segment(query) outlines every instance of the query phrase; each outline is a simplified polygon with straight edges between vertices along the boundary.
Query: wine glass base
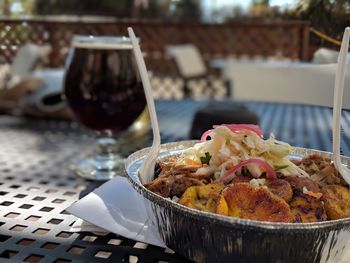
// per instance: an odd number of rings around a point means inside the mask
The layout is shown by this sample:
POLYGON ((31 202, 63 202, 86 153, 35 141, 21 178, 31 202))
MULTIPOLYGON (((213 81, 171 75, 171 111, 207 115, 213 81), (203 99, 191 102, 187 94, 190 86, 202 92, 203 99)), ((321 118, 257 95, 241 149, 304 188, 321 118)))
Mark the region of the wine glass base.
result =
POLYGON ((104 181, 109 180, 113 178, 118 175, 122 175, 123 161, 119 156, 115 158, 110 158, 106 160, 102 160, 98 158, 91 158, 80 161, 79 163, 73 166, 73 169, 77 175, 86 179, 98 181, 104 181))

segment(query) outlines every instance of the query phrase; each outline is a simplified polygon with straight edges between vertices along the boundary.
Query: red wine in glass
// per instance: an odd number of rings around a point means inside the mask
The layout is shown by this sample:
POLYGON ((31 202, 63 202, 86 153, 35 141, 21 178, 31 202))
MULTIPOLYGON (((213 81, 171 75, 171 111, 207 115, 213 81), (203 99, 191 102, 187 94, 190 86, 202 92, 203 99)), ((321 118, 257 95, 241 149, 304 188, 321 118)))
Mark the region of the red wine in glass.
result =
POLYGON ((114 151, 115 147, 112 145, 116 143, 113 135, 117 135, 128 128, 139 116, 145 108, 146 101, 140 76, 139 75, 130 39, 125 37, 106 37, 84 36, 74 36, 66 65, 65 86, 65 94, 68 105, 76 119, 79 122, 88 128, 95 131, 99 134, 98 141, 100 147, 100 151, 94 158, 82 161, 76 168, 77 174, 91 179, 104 180, 114 177, 120 164, 120 158, 114 151))

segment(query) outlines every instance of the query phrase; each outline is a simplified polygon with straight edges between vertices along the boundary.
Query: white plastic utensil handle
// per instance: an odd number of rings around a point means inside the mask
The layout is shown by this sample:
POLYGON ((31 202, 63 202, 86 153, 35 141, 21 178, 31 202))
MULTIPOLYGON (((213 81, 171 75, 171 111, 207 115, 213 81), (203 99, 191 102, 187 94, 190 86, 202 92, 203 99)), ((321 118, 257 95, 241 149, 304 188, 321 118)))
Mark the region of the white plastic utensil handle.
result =
POLYGON ((335 80, 334 99, 333 112, 333 159, 335 166, 342 176, 346 182, 350 185, 350 170, 346 166, 342 165, 340 157, 340 138, 341 134, 340 132, 341 120, 342 102, 346 68, 350 34, 350 27, 346 27, 344 33, 341 48, 339 53, 338 60, 336 75, 335 80))
POLYGON ((145 93, 150 116, 151 123, 153 132, 153 141, 152 146, 149 152, 140 169, 140 172, 144 180, 143 183, 149 182, 153 177, 155 164, 160 148, 160 142, 161 144, 159 128, 152 91, 150 82, 146 67, 141 50, 135 36, 133 29, 130 27, 128 27, 128 33, 132 43, 135 56, 145 93))

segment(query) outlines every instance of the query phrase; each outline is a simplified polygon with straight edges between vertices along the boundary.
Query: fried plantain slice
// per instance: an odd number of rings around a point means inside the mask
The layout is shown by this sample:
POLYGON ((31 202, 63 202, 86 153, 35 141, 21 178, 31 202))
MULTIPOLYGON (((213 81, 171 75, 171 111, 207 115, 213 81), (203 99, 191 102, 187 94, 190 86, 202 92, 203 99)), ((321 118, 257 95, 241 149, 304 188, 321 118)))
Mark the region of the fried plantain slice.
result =
POLYGON ((323 205, 321 200, 304 193, 302 191, 296 190, 290 203, 290 207, 291 211, 294 216, 295 220, 294 221, 299 223, 318 222, 327 220, 327 216, 323 205))
POLYGON ((321 192, 320 188, 317 183, 310 179, 305 177, 290 176, 286 176, 285 179, 285 180, 289 182, 292 187, 293 190, 303 192, 304 187, 309 191, 311 191, 315 193, 317 193, 321 192))
POLYGON ((280 222, 291 222, 294 220, 288 205, 284 200, 263 187, 254 187, 247 183, 236 183, 228 186, 221 193, 216 209, 216 213, 228 216, 261 221, 280 222))
POLYGON ((329 185, 323 187, 323 195, 321 199, 324 203, 324 205, 328 218, 332 220, 350 217, 350 191, 345 187, 338 185, 329 185))
POLYGON ((188 188, 181 197, 178 202, 179 203, 188 207, 208 212, 215 212, 216 207, 216 203, 221 191, 224 187, 224 185, 220 183, 213 183, 203 186, 193 186, 188 188))
POLYGON ((285 180, 281 179, 270 178, 266 179, 266 185, 271 192, 284 200, 288 203, 291 201, 293 194, 292 188, 290 184, 285 180))

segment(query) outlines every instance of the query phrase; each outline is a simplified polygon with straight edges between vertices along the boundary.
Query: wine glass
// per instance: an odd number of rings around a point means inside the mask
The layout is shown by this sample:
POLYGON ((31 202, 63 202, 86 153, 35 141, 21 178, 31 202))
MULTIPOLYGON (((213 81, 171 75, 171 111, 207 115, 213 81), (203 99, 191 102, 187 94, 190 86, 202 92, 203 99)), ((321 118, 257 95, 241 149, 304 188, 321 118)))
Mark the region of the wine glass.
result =
POLYGON ((121 157, 117 154, 116 137, 125 130, 135 121, 145 108, 146 101, 141 80, 138 71, 132 48, 131 40, 127 37, 91 36, 73 36, 72 45, 66 63, 65 84, 65 97, 70 108, 77 121, 96 132, 99 149, 96 155, 92 158, 81 161, 75 168, 78 175, 92 180, 108 180, 116 175, 122 164, 121 157))

